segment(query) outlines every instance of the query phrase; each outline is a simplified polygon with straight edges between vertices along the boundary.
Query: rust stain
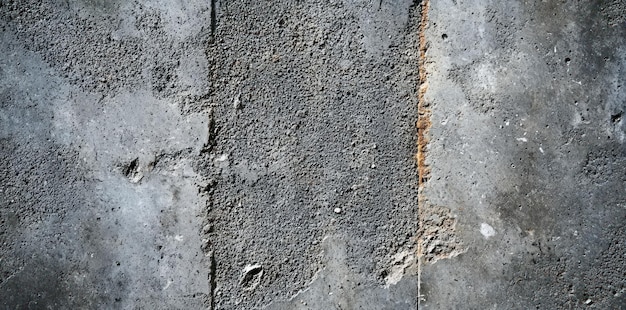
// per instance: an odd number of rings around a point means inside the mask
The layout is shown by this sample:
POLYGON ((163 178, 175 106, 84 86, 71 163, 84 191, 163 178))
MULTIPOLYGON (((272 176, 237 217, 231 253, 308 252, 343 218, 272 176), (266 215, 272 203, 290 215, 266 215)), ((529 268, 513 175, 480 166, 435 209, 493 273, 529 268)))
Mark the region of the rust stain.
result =
POLYGON ((417 292, 417 304, 419 309, 422 300, 421 283, 421 267, 423 259, 424 247, 423 233, 422 229, 423 225, 422 221, 423 217, 422 213, 426 206, 426 200, 423 193, 423 187, 428 178, 430 171, 426 163, 426 155, 428 140, 428 132, 431 126, 430 115, 431 117, 431 111, 425 99, 425 94, 428 87, 427 80, 426 61, 427 43, 425 31, 428 24, 428 18, 429 0, 422 0, 420 4, 420 21, 418 33, 419 39, 418 43, 419 47, 418 70, 419 78, 418 101, 418 119, 416 124, 418 137, 416 158, 418 171, 418 211, 417 266, 418 285, 417 292))
POLYGON ((426 62, 427 42, 425 32, 428 22, 428 18, 429 0, 422 0, 420 13, 421 17, 418 34, 419 36, 419 57, 418 61, 419 71, 418 109, 418 120, 416 125, 418 136, 416 160, 418 167, 418 178, 419 190, 421 191, 424 184, 428 179, 430 171, 426 163, 426 156, 428 140, 428 133, 431 126, 431 111, 429 105, 424 98, 428 87, 427 80, 426 62))
POLYGON ((426 31, 429 21, 429 0, 422 0, 420 6, 421 19, 419 26, 419 60, 418 119, 416 123, 418 137, 416 159, 418 171, 418 221, 417 242, 418 308, 424 299, 421 288, 421 266, 427 263, 432 264, 439 260, 452 258, 466 251, 463 247, 463 243, 455 233, 457 220, 449 208, 432 204, 428 200, 424 192, 424 188, 430 177, 430 168, 427 162, 427 151, 429 140, 429 131, 431 127, 432 107, 425 97, 428 87, 427 58, 428 42, 426 38, 426 31))

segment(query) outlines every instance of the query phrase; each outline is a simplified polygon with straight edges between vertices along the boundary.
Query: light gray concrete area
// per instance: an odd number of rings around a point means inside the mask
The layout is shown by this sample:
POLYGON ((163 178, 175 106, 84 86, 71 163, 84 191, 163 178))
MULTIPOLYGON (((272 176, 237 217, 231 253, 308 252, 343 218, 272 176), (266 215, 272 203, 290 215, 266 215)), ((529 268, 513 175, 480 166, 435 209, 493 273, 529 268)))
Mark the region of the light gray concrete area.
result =
MULTIPOLYGON (((430 2, 428 37, 428 88, 426 99, 432 107, 428 161, 432 176, 423 189, 428 201, 423 211, 428 217, 445 208, 455 222, 446 234, 422 236, 430 246, 441 236, 451 235, 461 244, 451 259, 438 259, 437 246, 426 249, 421 269, 420 309, 623 309, 626 305, 626 126, 623 115, 626 110, 626 32, 624 3, 617 1, 441 1, 430 2)), ((436 222, 424 217, 422 224, 431 225, 436 222)))
POLYGON ((626 5, 621 1, 362 0, 192 1, 0 0, 0 309, 587 309, 626 309, 626 5))
POLYGON ((131 3, 60 1, 1 1, 0 6, 0 105, 0 304, 3 309, 153 308, 204 308, 210 289, 208 278, 210 265, 200 247, 206 200, 197 193, 203 178, 194 171, 195 157, 201 153, 208 138, 208 113, 184 114, 181 109, 186 98, 206 94, 208 81, 204 42, 198 39, 209 15, 197 4, 190 8, 169 5, 169 11, 162 11, 160 3, 131 3))

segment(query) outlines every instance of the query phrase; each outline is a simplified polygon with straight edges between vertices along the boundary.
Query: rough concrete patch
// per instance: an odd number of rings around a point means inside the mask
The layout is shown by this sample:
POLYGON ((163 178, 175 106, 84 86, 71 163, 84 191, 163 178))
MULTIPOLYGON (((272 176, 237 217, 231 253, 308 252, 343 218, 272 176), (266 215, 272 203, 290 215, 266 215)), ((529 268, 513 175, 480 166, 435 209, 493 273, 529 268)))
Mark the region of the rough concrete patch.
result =
POLYGON ((422 257, 425 262, 434 263, 438 260, 446 258, 452 258, 466 251, 461 240, 457 236, 455 232, 455 227, 458 220, 451 213, 449 209, 444 207, 431 205, 427 205, 423 208, 420 208, 419 214, 420 222, 420 226, 418 232, 420 239, 418 247, 418 254, 422 257))
POLYGON ((624 156, 624 149, 625 148, 610 144, 605 146, 596 148, 589 151, 583 164, 582 171, 582 175, 592 183, 597 186, 603 185, 609 182, 622 181, 622 182, 626 181, 626 156, 624 156))
MULTIPOLYGON (((341 236, 335 235, 325 236, 322 242, 322 252, 320 256, 322 267, 315 275, 307 287, 296 294, 286 301, 275 301, 267 305, 263 309, 281 310, 306 309, 326 309, 330 310, 353 309, 362 309, 373 310, 383 309, 404 310, 415 309, 417 305, 414 295, 417 288, 417 278, 413 276, 416 272, 414 265, 405 269, 410 276, 403 277, 396 283, 391 283, 386 286, 368 284, 367 279, 349 267, 347 259, 347 243, 341 236)), ((406 261, 412 255, 408 251, 395 256, 397 259, 406 261)))
POLYGON ((406 250, 396 254, 393 258, 391 266, 389 267, 387 276, 385 278, 385 287, 387 288, 391 285, 395 285, 402 279, 405 274, 406 270, 416 264, 415 249, 406 250))
POLYGON ((620 26, 622 24, 626 21, 626 3, 621 0, 614 0, 600 8, 600 10, 605 17, 608 21, 609 26, 614 27, 620 26))
POLYGON ((174 98, 178 101, 196 100, 207 92, 206 64, 202 58, 202 52, 209 33, 208 27, 204 27, 208 21, 211 10, 204 1, 169 2, 159 1, 126 1, 72 0, 65 5, 59 5, 58 1, 6 1, 0 8, 0 20, 6 22, 6 29, 17 34, 17 41, 22 43, 25 48, 38 54, 64 78, 71 84, 77 85, 83 90, 112 96, 122 89, 128 90, 142 88, 147 84, 151 85, 156 96, 174 98), (197 85, 190 85, 189 77, 197 80, 197 85), (205 86, 203 90, 197 86, 205 86))
MULTIPOLYGON (((213 251, 215 258, 215 307, 222 309, 252 308, 287 298, 306 288, 320 268, 321 239, 331 231, 346 238, 346 265, 364 279, 361 285, 385 285, 387 276, 392 273, 396 279, 407 272, 404 266, 411 259, 395 260, 394 254, 414 251, 417 207, 417 177, 412 156, 415 152, 415 130, 417 91, 417 46, 416 23, 420 19, 416 3, 409 1, 383 2, 380 12, 372 1, 306 2, 280 1, 269 4, 250 2, 220 2, 214 36, 207 49, 212 92, 202 105, 212 107, 214 120, 201 166, 202 173, 215 181, 207 211, 207 253, 213 251), (244 266, 262 264, 263 274, 254 290, 243 290, 239 277, 244 266), (386 37, 367 46, 362 41, 367 38, 386 37), (372 27, 363 27, 362 22, 371 17, 372 27)), ((192 103, 186 110, 198 110, 192 103)))
MULTIPOLYGON (((148 0, 140 2, 143 10, 156 12, 161 20, 161 25, 167 35, 178 40, 182 40, 192 38, 202 32, 208 30, 212 12, 211 3, 214 1, 203 1, 199 0, 183 1, 148 0)), ((121 5, 122 9, 127 9, 131 10, 138 5, 133 1, 129 1, 121 5)))
POLYGON ((117 0, 67 0, 66 2, 72 10, 78 13, 82 17, 86 17, 91 14, 92 15, 112 15, 116 13, 119 8, 121 1, 117 0))

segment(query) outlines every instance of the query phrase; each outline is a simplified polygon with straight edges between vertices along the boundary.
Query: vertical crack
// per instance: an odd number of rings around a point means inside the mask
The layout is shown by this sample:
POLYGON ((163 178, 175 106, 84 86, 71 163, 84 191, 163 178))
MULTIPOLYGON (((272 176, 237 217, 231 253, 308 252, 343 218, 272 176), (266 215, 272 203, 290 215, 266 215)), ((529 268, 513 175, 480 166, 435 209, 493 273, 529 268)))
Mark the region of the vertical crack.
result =
POLYGON ((420 12, 421 18, 418 31, 419 39, 419 57, 418 62, 419 78, 418 101, 418 119, 416 124, 418 137, 416 158, 418 169, 418 218, 417 247, 418 299, 417 303, 418 307, 424 299, 421 288, 422 265, 429 263, 434 263, 440 259, 448 259, 456 256, 466 251, 463 247, 463 242, 456 236, 455 229, 457 221, 450 209, 444 206, 435 205, 428 201, 425 192, 425 186, 430 178, 430 168, 427 162, 429 135, 431 124, 432 107, 425 96, 428 88, 428 74, 426 66, 428 61, 427 57, 428 43, 426 36, 429 20, 429 0, 422 0, 420 4, 420 12))
POLYGON ((216 1, 218 0, 211 0, 211 6, 210 4, 211 9, 210 16, 210 21, 211 37, 214 38, 216 29, 216 22, 217 24, 216 17, 216 1))
MULTIPOLYGON (((207 280, 209 288, 208 299, 205 305, 210 310, 216 309, 217 268, 214 246, 212 241, 215 237, 214 220, 211 215, 214 204, 214 192, 218 182, 219 178, 213 170, 210 164, 215 153, 215 149, 217 142, 218 129, 212 103, 208 107, 203 105, 203 108, 208 108, 207 138, 200 153, 203 169, 207 178, 207 184, 201 189, 206 198, 205 217, 205 225, 201 232, 203 240, 202 249, 208 262, 208 267, 209 271, 207 280)), ((214 90, 216 78, 216 57, 215 49, 217 44, 215 39, 217 27, 217 0, 210 0, 210 34, 207 47, 205 51, 205 56, 207 60, 209 73, 208 78, 210 85, 209 91, 204 99, 208 101, 213 101, 214 90)))
POLYGON ((215 299, 216 277, 216 263, 214 253, 212 250, 208 255, 209 261, 209 283, 210 287, 209 298, 210 298, 209 305, 209 310, 214 310, 215 308, 215 299))
POLYGON ((206 302, 207 307, 211 310, 215 309, 216 272, 216 262, 214 248, 212 241, 215 237, 214 219, 211 218, 210 213, 212 211, 214 203, 214 193, 219 179, 214 171, 207 167, 206 163, 211 161, 214 155, 214 148, 216 145, 218 131, 213 111, 210 107, 208 110, 207 133, 207 138, 200 152, 199 162, 204 163, 201 168, 204 172, 204 180, 199 187, 199 194, 206 199, 206 205, 204 210, 205 214, 204 225, 200 232, 202 239, 202 244, 201 248, 207 261, 209 272, 207 281, 209 286, 208 299, 206 302))
MULTIPOLYGON (((418 211, 418 227, 422 226, 420 212, 426 205, 426 200, 424 196, 424 184, 428 179, 430 171, 426 163, 426 157, 428 138, 428 132, 431 126, 431 112, 429 104, 425 101, 425 94, 428 87, 427 80, 426 62, 427 42, 425 34, 426 28, 428 24, 428 18, 429 0, 422 0, 420 6, 420 21, 418 33, 419 39, 418 43, 419 45, 418 71, 419 77, 418 102, 418 119, 416 124, 418 137, 416 158, 418 169, 418 211)), ((421 292, 421 269, 423 257, 422 240, 422 236, 418 234, 418 246, 417 250, 418 264, 418 281, 417 304, 419 309, 422 297, 421 292)))

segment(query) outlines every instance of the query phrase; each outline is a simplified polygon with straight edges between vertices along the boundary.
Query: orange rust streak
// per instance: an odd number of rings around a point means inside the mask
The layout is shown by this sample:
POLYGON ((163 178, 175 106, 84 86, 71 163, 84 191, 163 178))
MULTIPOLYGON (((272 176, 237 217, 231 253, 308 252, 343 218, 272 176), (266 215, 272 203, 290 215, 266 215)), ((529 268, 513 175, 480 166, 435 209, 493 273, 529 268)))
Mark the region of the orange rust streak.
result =
POLYGON ((420 21, 418 33, 419 39, 419 52, 418 67, 419 73, 418 106, 418 119, 416 124, 418 137, 416 158, 418 169, 418 224, 417 249, 418 265, 417 304, 419 309, 422 300, 421 291, 421 267, 423 260, 423 213, 426 206, 426 201, 423 191, 424 183, 427 181, 430 171, 426 163, 426 155, 428 140, 428 133, 431 126, 431 112, 425 98, 425 94, 428 86, 427 81, 426 62, 427 42, 425 32, 428 22, 428 18, 429 0, 421 0, 421 4, 420 21))
POLYGON ((428 142, 428 132, 431 126, 430 116, 431 112, 425 99, 425 94, 428 87, 427 82, 426 61, 427 43, 425 34, 425 30, 428 23, 428 18, 429 0, 422 0, 421 7, 421 18, 419 28, 419 76, 418 105, 418 120, 416 125, 418 135, 417 152, 416 157, 418 168, 418 182, 420 190, 428 178, 430 171, 426 163, 426 150, 428 142))

